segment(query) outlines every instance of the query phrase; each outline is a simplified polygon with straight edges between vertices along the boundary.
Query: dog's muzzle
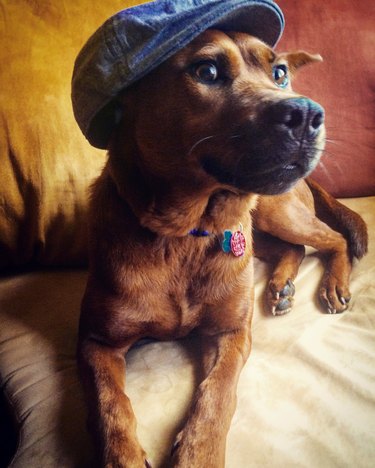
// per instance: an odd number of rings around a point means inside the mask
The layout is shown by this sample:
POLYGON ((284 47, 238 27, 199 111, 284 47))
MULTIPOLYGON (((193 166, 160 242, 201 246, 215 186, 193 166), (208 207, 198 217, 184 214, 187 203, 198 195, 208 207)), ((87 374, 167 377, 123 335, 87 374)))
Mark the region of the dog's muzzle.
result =
POLYGON ((202 161, 204 169, 219 181, 228 184, 245 191, 263 194, 278 194, 289 190, 299 179, 307 176, 316 166, 324 147, 325 132, 324 125, 324 109, 317 103, 307 98, 297 97, 267 103, 258 109, 257 116, 236 129, 237 133, 240 137, 232 140, 234 146, 228 150, 232 157, 219 158, 212 154, 206 154, 202 161))

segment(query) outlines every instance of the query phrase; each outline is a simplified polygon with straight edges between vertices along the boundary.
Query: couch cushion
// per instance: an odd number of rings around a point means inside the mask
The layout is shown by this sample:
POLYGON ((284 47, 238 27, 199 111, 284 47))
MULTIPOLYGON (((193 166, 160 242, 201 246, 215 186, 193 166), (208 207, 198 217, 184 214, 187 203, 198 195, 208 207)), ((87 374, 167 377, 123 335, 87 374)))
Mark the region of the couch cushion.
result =
POLYGON ((332 194, 341 197, 375 195, 375 44, 374 40, 375 2, 358 2, 351 0, 325 0, 323 4, 312 1, 288 0, 277 0, 286 17, 286 26, 284 35, 278 46, 278 50, 304 49, 310 52, 319 53, 323 56, 324 62, 301 70, 295 80, 294 89, 321 103, 326 109, 326 119, 328 141, 323 159, 312 176, 332 194))
MULTIPOLYGON (((304 259, 296 283, 295 307, 290 314, 279 317, 266 316, 262 310, 262 296, 266 283, 268 268, 257 259, 255 265, 255 304, 252 353, 241 375, 237 391, 238 403, 228 436, 226 468, 251 467, 281 468, 344 467, 370 468, 375 458, 375 345, 375 289, 373 280, 375 273, 375 197, 346 201, 363 216, 370 227, 370 252, 355 268, 352 275, 351 291, 353 296, 350 309, 342 314, 328 315, 321 312, 314 300, 322 274, 322 264, 314 253, 304 259)), ((20 440, 11 468, 37 467, 66 468, 92 466, 93 450, 85 425, 86 409, 76 370, 75 351, 80 301, 86 281, 86 273, 79 271, 32 272, 21 276, 8 277, 0 279, 0 386, 11 402, 19 424, 20 440)), ((126 389, 138 420, 138 435, 153 467, 166 466, 175 436, 183 422, 199 377, 201 359, 197 343, 193 338, 178 342, 153 343, 132 350, 127 357, 126 389)))
POLYGON ((82 135, 73 117, 70 95, 70 84, 75 57, 88 37, 110 14, 137 2, 116 0, 96 3, 94 8, 89 0, 35 1, 21 0, 16 2, 0 0, 0 44, 0 159, 0 268, 36 261, 43 264, 79 264, 85 261, 86 248, 85 215, 88 195, 87 190, 93 179, 97 176, 105 161, 105 152, 93 149, 82 135))

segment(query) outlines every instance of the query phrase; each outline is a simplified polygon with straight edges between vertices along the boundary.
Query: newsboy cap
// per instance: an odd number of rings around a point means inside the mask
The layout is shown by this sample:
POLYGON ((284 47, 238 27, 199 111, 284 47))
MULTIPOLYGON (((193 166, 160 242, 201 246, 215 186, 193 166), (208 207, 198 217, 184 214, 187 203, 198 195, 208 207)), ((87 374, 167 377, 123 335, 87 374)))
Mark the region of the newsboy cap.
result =
POLYGON ((111 17, 90 37, 78 55, 75 63, 72 80, 72 100, 74 115, 84 135, 93 146, 103 149, 107 147, 111 133, 120 120, 122 111, 116 98, 121 91, 147 74, 190 42, 208 28, 245 32, 255 36, 272 46, 276 44, 282 33, 284 26, 284 19, 280 8, 271 0, 157 0, 123 10, 111 17))

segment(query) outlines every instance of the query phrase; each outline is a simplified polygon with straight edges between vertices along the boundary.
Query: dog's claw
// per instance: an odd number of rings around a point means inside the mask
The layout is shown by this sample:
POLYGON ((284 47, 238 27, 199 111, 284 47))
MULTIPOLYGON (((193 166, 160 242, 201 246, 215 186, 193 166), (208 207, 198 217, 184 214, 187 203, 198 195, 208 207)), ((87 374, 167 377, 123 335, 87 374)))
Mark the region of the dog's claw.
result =
POLYGON ((173 446, 171 450, 171 457, 173 457, 173 456, 178 449, 180 445, 180 443, 181 442, 177 441, 173 444, 173 446))
POLYGON ((288 280, 285 286, 284 287, 280 292, 280 296, 284 297, 287 296, 294 296, 295 292, 295 287, 292 281, 288 279, 288 280))
POLYGON ((268 300, 268 306, 273 316, 278 316, 287 314, 291 309, 293 305, 294 301, 295 287, 292 281, 289 278, 280 290, 277 286, 272 280, 270 283, 269 288, 267 296, 268 300))
POLYGON ((289 314, 289 313, 292 309, 293 308, 289 307, 285 309, 280 310, 282 309, 277 309, 276 313, 274 314, 277 315, 284 315, 289 314))
POLYGON ((348 309, 351 297, 350 293, 345 285, 338 285, 335 279, 328 276, 323 282, 319 292, 319 297, 322 305, 325 310, 328 314, 340 314, 348 309))
POLYGON ((152 468, 151 464, 147 461, 149 460, 145 460, 145 467, 148 468, 152 468))
POLYGON ((347 307, 350 301, 351 297, 347 297, 341 296, 339 298, 341 303, 345 306, 347 307))
POLYGON ((277 305, 272 308, 272 314, 275 316, 285 315, 285 314, 289 313, 292 307, 293 303, 293 298, 291 297, 286 297, 281 299, 277 305))
POLYGON ((277 310, 280 311, 286 311, 286 310, 291 308, 292 298, 290 297, 283 297, 279 302, 276 307, 277 310))

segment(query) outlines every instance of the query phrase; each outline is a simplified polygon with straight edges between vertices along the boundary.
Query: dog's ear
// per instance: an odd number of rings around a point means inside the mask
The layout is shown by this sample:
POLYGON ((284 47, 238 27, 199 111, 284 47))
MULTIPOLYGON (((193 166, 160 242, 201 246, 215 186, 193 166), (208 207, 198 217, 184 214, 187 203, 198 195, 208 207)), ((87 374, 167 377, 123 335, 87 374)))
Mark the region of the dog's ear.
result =
POLYGON ((323 60, 320 54, 311 54, 307 52, 303 51, 296 51, 298 52, 286 53, 280 54, 278 58, 282 61, 286 61, 289 69, 292 74, 300 68, 301 66, 317 62, 322 62, 323 60))

